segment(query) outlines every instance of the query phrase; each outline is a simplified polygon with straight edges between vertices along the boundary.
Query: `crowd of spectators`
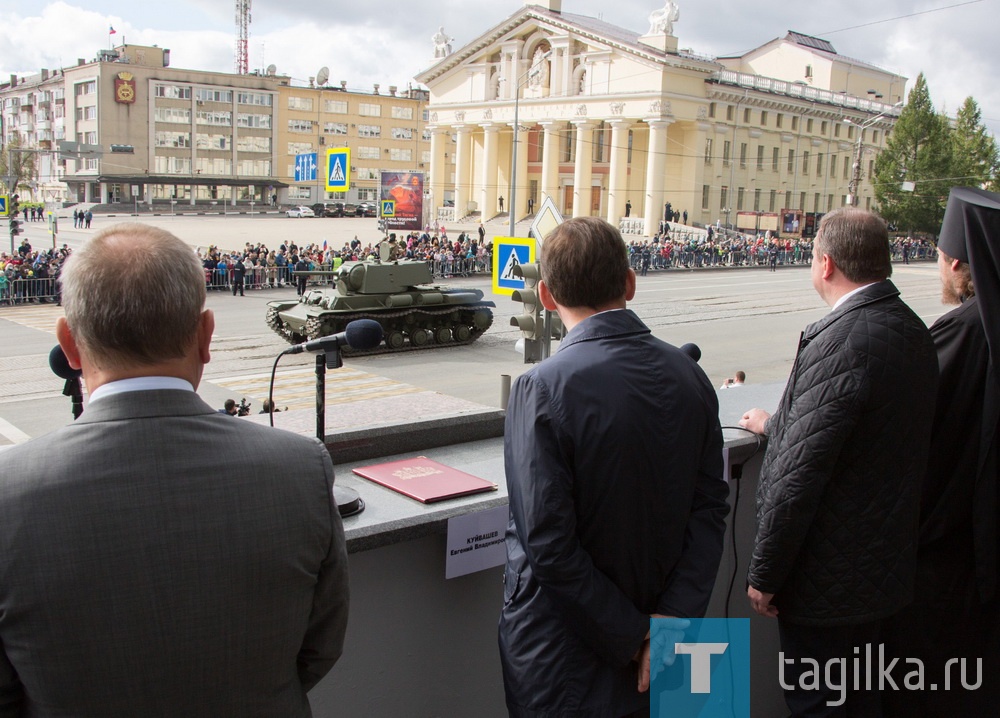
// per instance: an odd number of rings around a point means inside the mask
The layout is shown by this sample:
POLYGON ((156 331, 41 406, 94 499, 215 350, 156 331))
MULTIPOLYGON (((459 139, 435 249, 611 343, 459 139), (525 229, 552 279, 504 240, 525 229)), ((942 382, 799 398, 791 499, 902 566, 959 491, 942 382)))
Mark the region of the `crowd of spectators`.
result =
POLYGON ((60 302, 58 280, 62 264, 71 251, 64 243, 61 249, 34 250, 25 238, 13 255, 6 252, 0 252, 0 305, 60 302))
MULTIPOLYGON (((237 263, 242 263, 244 289, 261 289, 278 288, 296 284, 292 271, 334 271, 344 262, 379 258, 378 241, 364 243, 357 236, 339 248, 313 243, 301 246, 283 241, 275 250, 262 243, 254 244, 248 243, 240 250, 223 250, 214 246, 198 251, 205 273, 207 287, 211 290, 231 290, 237 263)), ((388 238, 396 245, 396 257, 430 262, 434 276, 444 277, 465 276, 491 271, 492 243, 481 244, 476 237, 462 233, 452 242, 445 235, 412 232, 398 239, 394 234, 388 238)), ((327 284, 329 278, 321 275, 310 279, 311 284, 327 284)))

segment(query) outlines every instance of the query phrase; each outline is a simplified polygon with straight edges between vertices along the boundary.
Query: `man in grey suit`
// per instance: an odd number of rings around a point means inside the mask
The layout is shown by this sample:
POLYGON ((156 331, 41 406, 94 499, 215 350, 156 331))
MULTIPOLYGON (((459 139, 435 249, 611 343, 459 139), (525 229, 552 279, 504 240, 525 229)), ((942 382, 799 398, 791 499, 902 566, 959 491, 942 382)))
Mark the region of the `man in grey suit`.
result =
POLYGON ((88 410, 74 424, 5 452, 0 475, 0 716, 201 717, 310 716, 306 694, 333 666, 342 651, 348 608, 347 568, 343 529, 332 494, 333 462, 320 442, 220 415, 195 394, 208 356, 215 319, 205 303, 204 273, 193 251, 168 232, 138 224, 122 224, 100 232, 70 258, 62 275, 65 318, 57 321, 57 337, 72 367, 81 369, 90 396, 88 410))

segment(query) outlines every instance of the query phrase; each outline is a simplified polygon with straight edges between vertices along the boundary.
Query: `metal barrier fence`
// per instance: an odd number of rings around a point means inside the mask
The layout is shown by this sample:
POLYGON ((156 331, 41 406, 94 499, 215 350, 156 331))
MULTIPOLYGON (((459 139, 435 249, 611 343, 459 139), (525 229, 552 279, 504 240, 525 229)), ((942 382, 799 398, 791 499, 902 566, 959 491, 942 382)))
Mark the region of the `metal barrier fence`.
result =
POLYGON ((0 271, 0 306, 10 306, 22 304, 28 304, 59 303, 57 281, 53 278, 9 278, 0 271))

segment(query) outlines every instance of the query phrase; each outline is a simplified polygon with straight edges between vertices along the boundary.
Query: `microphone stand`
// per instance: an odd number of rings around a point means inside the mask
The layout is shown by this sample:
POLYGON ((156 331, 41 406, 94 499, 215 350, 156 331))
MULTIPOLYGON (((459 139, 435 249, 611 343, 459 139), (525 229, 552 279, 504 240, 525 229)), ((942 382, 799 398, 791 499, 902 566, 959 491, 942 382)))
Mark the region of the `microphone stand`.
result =
MULTIPOLYGON (((339 345, 329 352, 323 352, 316 355, 315 362, 316 392, 316 438, 325 445, 325 383, 327 369, 341 368, 343 363, 339 345)), ((354 515, 363 511, 366 506, 357 491, 335 483, 333 489, 334 497, 338 510, 342 517, 354 515)))

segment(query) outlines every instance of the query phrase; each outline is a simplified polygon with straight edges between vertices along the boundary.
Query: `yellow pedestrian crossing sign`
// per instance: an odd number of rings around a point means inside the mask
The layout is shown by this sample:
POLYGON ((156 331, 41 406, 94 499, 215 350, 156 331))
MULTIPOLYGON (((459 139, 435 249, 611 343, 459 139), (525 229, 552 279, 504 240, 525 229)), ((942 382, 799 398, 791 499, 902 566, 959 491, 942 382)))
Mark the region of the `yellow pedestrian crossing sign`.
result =
POLYGON ((381 217, 395 217, 395 200, 381 200, 381 217))
POLYGON ((528 238, 494 237, 494 245, 492 275, 493 283, 493 293, 511 296, 515 290, 525 290, 524 278, 513 272, 514 266, 536 262, 536 241, 528 238))
POLYGON ((350 148, 345 147, 341 148, 331 148, 327 150, 326 191, 345 192, 350 189, 350 148))
POLYGON ((0 216, 8 216, 9 210, 9 197, 5 195, 0 195, 0 216))

